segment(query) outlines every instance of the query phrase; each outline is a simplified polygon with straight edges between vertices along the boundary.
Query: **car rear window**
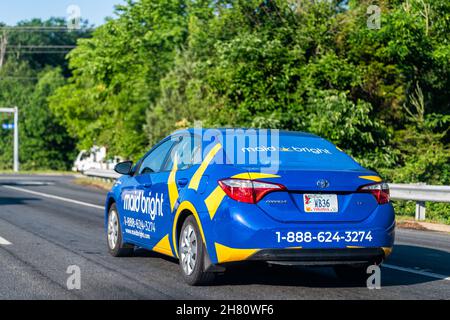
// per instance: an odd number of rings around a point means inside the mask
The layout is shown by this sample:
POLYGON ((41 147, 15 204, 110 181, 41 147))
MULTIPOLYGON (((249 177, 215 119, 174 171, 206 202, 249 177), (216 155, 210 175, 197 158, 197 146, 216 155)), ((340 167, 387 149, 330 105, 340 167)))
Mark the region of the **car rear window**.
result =
POLYGON ((281 169, 299 168, 310 169, 324 169, 328 170, 333 169, 361 169, 361 166, 349 156, 340 150, 332 143, 322 138, 312 135, 298 133, 281 133, 277 134, 257 131, 257 133, 247 134, 227 134, 224 143, 223 141, 227 163, 238 166, 251 167, 277 166, 281 169))

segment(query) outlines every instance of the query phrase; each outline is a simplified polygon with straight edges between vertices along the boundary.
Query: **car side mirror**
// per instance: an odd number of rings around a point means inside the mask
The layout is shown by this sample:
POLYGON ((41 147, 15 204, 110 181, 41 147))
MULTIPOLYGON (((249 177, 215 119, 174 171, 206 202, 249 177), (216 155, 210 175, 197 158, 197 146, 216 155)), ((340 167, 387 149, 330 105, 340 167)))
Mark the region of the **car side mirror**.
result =
POLYGON ((130 175, 132 170, 133 162, 131 161, 127 161, 119 163, 114 167, 114 171, 120 174, 125 175, 130 175))

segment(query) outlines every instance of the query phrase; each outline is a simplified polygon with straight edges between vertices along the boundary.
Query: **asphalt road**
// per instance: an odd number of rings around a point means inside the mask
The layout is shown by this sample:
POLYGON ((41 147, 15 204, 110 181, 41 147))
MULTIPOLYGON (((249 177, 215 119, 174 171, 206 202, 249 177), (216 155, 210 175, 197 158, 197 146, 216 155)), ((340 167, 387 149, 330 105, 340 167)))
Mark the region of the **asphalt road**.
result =
POLYGON ((183 282, 176 261, 139 249, 133 258, 112 258, 107 251, 103 227, 103 207, 105 192, 90 188, 74 185, 71 177, 9 176, 0 176, 0 299, 315 299, 450 299, 450 234, 397 230, 397 239, 393 254, 382 269, 382 289, 370 290, 362 286, 356 286, 338 279, 331 268, 257 268, 250 266, 235 268, 217 279, 215 285, 206 287, 190 287, 183 282), (68 277, 67 268, 72 265, 80 266, 81 273, 81 290, 68 290, 66 285, 68 277))

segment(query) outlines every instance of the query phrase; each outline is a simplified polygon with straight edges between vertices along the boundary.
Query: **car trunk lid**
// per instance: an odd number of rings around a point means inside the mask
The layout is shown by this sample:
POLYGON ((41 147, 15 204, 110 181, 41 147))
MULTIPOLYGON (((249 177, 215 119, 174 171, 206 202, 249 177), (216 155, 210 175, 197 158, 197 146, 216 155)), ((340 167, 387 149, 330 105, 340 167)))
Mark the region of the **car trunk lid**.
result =
POLYGON ((257 205, 268 215, 274 219, 284 222, 299 222, 306 223, 311 222, 318 223, 322 222, 326 223, 333 222, 356 222, 364 220, 377 208, 378 204, 376 200, 371 194, 357 192, 360 186, 372 183, 377 179, 365 170, 337 170, 333 171, 321 170, 285 170, 278 173, 279 178, 275 178, 263 179, 267 182, 281 183, 288 189, 284 191, 270 193, 260 200, 257 205), (333 202, 337 200, 336 206, 334 212, 315 212, 309 211, 305 203, 308 199, 314 201, 318 199, 326 199, 323 201, 330 201, 333 208, 333 202))

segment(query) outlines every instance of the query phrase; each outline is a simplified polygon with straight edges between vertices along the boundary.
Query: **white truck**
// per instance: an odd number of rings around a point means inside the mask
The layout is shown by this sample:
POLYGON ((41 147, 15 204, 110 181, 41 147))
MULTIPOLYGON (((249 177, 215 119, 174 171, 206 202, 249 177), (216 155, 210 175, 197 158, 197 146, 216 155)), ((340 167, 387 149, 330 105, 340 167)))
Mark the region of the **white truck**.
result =
POLYGON ((111 159, 106 159, 107 151, 106 147, 93 146, 90 150, 82 150, 78 155, 74 163, 72 170, 76 172, 83 172, 89 170, 112 170, 116 164, 122 161, 121 157, 115 156, 111 159))

